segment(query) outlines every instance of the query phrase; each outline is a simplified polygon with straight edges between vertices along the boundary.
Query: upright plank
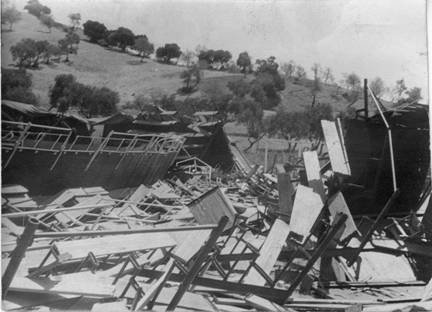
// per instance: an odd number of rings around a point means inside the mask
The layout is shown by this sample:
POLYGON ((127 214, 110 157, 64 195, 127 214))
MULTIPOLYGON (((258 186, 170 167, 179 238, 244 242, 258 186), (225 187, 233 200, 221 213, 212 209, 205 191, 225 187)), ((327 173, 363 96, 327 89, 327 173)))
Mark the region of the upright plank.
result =
POLYGON ((317 151, 307 151, 303 153, 304 164, 305 166, 308 184, 317 194, 319 194, 323 202, 325 202, 326 198, 325 194, 324 185, 321 178, 320 171, 320 166, 317 151))
POLYGON ((330 214, 333 218, 339 213, 342 213, 348 216, 345 224, 346 226, 344 231, 340 239, 343 240, 349 236, 354 233, 358 233, 360 234, 357 228, 349 209, 345 201, 343 194, 340 191, 330 198, 328 206, 330 214))
POLYGON ((325 120, 321 120, 321 123, 327 147, 333 171, 345 175, 350 175, 351 173, 349 163, 347 158, 345 155, 344 150, 342 146, 341 138, 339 135, 335 122, 325 120))
POLYGON ((301 243, 306 239, 310 232, 313 226, 323 207, 323 203, 320 196, 312 190, 314 189, 298 184, 297 190, 290 222, 291 231, 303 237, 302 238, 301 243))
POLYGON ((289 222, 291 216, 293 204, 292 197, 294 190, 290 177, 289 173, 285 171, 284 167, 280 164, 276 164, 277 176, 278 185, 279 203, 279 211, 282 215, 282 219, 289 222))
MULTIPOLYGON (((270 274, 284 245, 290 231, 290 227, 287 223, 280 219, 276 219, 272 226, 272 227, 260 250, 260 254, 255 263, 268 275, 270 274)), ((244 279, 244 283, 252 285, 265 286, 266 281, 258 272, 255 268, 251 268, 248 274, 244 279)))

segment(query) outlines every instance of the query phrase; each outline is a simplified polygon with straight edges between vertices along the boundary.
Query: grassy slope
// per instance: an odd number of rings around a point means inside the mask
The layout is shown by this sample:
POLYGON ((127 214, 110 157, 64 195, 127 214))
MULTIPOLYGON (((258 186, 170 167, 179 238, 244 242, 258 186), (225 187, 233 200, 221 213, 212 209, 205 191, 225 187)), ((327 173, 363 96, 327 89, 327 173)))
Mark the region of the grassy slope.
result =
MULTIPOLYGON (((177 66, 160 64, 151 60, 145 60, 145 63, 141 63, 138 57, 105 49, 97 45, 82 41, 79 45, 78 54, 70 57, 72 64, 66 64, 62 62, 49 65, 41 64, 40 69, 30 71, 33 76, 33 91, 40 99, 41 106, 48 106, 48 88, 53 84, 55 76, 59 74, 72 74, 76 76, 78 81, 87 84, 100 87, 105 86, 119 92, 122 104, 133 99, 134 95, 152 92, 171 94, 176 92, 182 85, 180 74, 185 68, 177 66)), ((10 47, 23 38, 32 38, 36 40, 47 40, 53 43, 64 37, 65 33, 54 28, 50 34, 33 15, 22 13, 23 19, 14 26, 14 32, 2 32, 2 66, 13 66, 12 56, 9 51, 10 47)), ((208 87, 207 79, 222 79, 226 76, 235 76, 230 74, 211 71, 203 71, 204 78, 203 85, 208 87)))

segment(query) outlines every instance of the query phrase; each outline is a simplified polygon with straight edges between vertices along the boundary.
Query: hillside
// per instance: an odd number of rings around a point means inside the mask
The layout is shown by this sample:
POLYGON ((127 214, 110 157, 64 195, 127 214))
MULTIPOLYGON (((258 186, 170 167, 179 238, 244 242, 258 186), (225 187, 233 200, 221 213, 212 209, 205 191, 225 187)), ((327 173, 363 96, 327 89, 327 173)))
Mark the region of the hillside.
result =
MULTIPOLYGON (((178 66, 161 64, 148 59, 141 63, 137 57, 104 48, 81 39, 79 46, 78 54, 70 56, 71 64, 66 64, 62 62, 49 65, 41 64, 40 69, 28 71, 33 75, 33 91, 40 99, 41 106, 48 106, 48 88, 53 84, 55 76, 59 74, 72 74, 76 76, 78 81, 87 84, 100 87, 105 86, 118 92, 121 99, 120 105, 132 100, 134 95, 155 92, 166 94, 173 94, 183 85, 179 75, 185 68, 178 66)), ((44 26, 33 16, 23 12, 21 21, 16 24, 12 32, 2 32, 2 67, 13 67, 12 57, 9 51, 11 46, 23 38, 32 38, 36 40, 46 40, 53 43, 64 37, 65 33, 57 29, 53 29, 49 34, 44 26)), ((227 73, 212 71, 203 71, 203 85, 207 85, 206 79, 216 80, 220 79, 224 80, 226 76, 240 76, 227 73)))

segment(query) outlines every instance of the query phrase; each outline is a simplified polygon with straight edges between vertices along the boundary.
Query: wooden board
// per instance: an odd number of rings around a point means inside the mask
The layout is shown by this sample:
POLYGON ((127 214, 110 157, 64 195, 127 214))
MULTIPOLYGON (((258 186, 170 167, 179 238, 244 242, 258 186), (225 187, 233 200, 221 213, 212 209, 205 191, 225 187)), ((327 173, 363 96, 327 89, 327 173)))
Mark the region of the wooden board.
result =
POLYGON ((247 303, 258 311, 286 311, 284 308, 279 305, 264 298, 252 294, 245 297, 245 299, 246 303, 247 303))
POLYGON ((165 247, 171 247, 176 245, 176 242, 172 239, 168 233, 145 233, 141 234, 117 235, 69 241, 56 242, 54 245, 60 255, 67 255, 70 260, 86 258, 90 251, 97 257, 107 255, 125 253, 129 253, 135 251, 155 249, 165 247))
MULTIPOLYGON (((260 250, 260 254, 255 263, 268 275, 270 274, 284 245, 290 231, 290 226, 284 221, 280 219, 276 219, 263 245, 260 250)), ((265 285, 266 281, 258 272, 258 271, 252 267, 248 274, 244 279, 244 283, 247 284, 263 286, 265 285)))
POLYGON ((308 183, 309 187, 310 187, 318 194, 319 194, 323 202, 325 202, 326 198, 324 187, 321 177, 320 172, 320 166, 317 151, 308 151, 303 153, 304 164, 305 166, 308 183))
POLYGON ((320 213, 323 207, 323 203, 320 196, 316 193, 310 188, 299 184, 297 188, 296 196, 294 202, 293 210, 290 222, 291 231, 303 237, 301 241, 302 243, 310 233, 311 229, 320 213))
POLYGON ((92 297, 113 297, 115 287, 111 285, 112 279, 101 278, 97 274, 93 274, 89 272, 81 272, 77 273, 68 274, 52 277, 34 278, 30 279, 26 277, 15 277, 13 280, 9 289, 10 291, 25 292, 60 294, 82 295, 92 297))
POLYGON ((334 218, 337 214, 338 213, 343 213, 347 215, 348 217, 345 223, 346 226, 344 231, 340 239, 343 240, 349 236, 354 233, 358 233, 360 234, 357 228, 349 209, 345 201, 343 194, 339 191, 338 193, 332 196, 329 200, 328 208, 329 208, 330 215, 334 218))
POLYGON ((331 163, 333 171, 345 175, 350 175, 351 173, 350 167, 347 159, 345 155, 340 136, 335 122, 325 120, 321 120, 321 123, 326 143, 327 148, 331 163))
POLYGON ((285 170, 282 164, 276 164, 277 176, 278 189, 279 199, 279 212, 283 214, 282 218, 286 221, 289 222, 291 216, 293 203, 292 197, 294 190, 289 173, 285 171, 285 170))

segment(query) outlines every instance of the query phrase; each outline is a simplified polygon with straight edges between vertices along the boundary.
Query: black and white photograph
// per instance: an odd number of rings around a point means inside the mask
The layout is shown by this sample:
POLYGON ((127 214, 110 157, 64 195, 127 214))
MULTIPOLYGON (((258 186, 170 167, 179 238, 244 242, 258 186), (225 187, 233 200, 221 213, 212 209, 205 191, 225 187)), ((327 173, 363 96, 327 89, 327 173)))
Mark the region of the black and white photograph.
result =
POLYGON ((432 29, 432 2, 425 0, 1 0, 1 250, 2 259, 1 310, 21 312, 131 312, 135 311, 228 312, 409 312, 432 311, 432 204, 429 99, 432 29))

